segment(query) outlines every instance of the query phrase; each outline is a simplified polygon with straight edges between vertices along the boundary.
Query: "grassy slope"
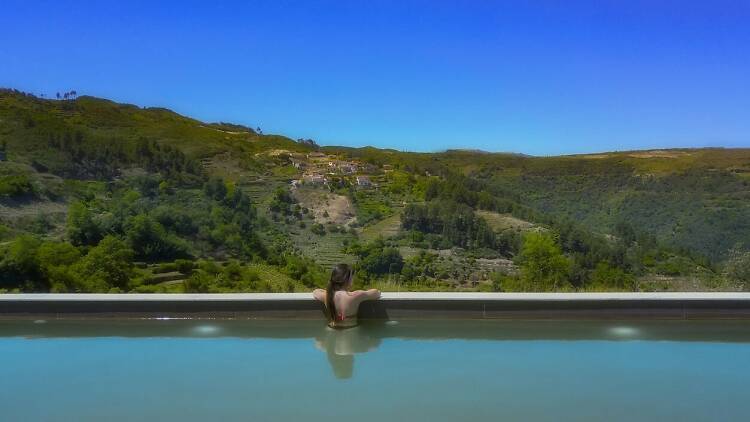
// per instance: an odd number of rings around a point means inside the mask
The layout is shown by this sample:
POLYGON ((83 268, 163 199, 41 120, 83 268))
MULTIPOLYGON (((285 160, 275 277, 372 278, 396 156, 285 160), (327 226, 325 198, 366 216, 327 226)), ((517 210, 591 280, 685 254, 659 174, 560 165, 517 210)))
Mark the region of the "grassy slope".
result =
POLYGON ((401 213, 396 213, 379 221, 363 228, 360 234, 360 239, 366 242, 372 241, 381 236, 385 238, 393 236, 398 233, 401 223, 401 213))
POLYGON ((478 215, 485 219, 492 229, 498 232, 509 230, 525 231, 530 230, 536 227, 533 223, 514 217, 508 214, 503 214, 487 211, 478 211, 477 214, 478 215))
POLYGON ((133 150, 141 138, 176 147, 191 158, 208 159, 223 153, 242 161, 254 162, 254 154, 274 148, 305 152, 311 149, 282 136, 272 135, 260 135, 252 131, 245 132, 224 130, 225 126, 206 124, 162 108, 144 108, 86 96, 70 101, 45 100, 21 95, 6 91, 0 91, 0 142, 7 142, 10 157, 15 161, 26 162, 38 161, 54 170, 60 157, 46 145, 50 133, 80 132, 92 142, 121 144, 126 151, 133 150))

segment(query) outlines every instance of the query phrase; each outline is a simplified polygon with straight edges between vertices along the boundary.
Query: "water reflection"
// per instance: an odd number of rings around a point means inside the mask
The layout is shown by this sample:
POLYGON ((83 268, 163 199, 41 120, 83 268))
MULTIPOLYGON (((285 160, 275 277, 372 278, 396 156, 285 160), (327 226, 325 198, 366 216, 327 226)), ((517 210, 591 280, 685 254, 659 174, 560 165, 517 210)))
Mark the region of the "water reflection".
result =
POLYGON ((375 332, 372 327, 360 325, 356 327, 344 329, 333 329, 326 326, 315 336, 314 343, 316 348, 326 353, 328 361, 331 366, 334 376, 340 379, 347 379, 352 377, 354 369, 355 354, 365 353, 375 349, 380 345, 382 336, 375 332))
POLYGON ((194 333, 198 335, 214 336, 220 332, 220 328, 218 326, 214 325, 200 325, 193 328, 194 333))
POLYGON ((129 319, 0 319, 0 340, 7 337, 42 338, 77 338, 110 337, 141 338, 157 337, 214 339, 220 338, 267 339, 312 339, 316 348, 326 353, 334 370, 344 378, 353 372, 354 355, 374 350, 384 339, 453 339, 495 341, 561 340, 568 341, 685 341, 750 343, 750 320, 623 320, 619 321, 553 320, 522 321, 513 320, 403 320, 398 322, 381 320, 361 320, 358 327, 339 330, 329 329, 322 320, 258 320, 186 319, 135 320, 129 319))
POLYGON ((635 338, 640 334, 640 330, 637 328, 629 326, 615 326, 608 329, 608 333, 615 337, 630 338, 635 338))

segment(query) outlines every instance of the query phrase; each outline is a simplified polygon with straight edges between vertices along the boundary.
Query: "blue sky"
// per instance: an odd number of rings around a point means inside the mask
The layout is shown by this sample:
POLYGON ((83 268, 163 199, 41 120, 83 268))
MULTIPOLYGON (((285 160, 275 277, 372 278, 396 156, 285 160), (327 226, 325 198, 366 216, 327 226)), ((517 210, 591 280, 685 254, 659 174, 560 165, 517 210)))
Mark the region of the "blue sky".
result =
POLYGON ((262 127, 264 132, 316 139, 320 144, 388 147, 412 151, 434 151, 449 148, 471 148, 545 155, 648 148, 750 145, 750 1, 674 1, 659 0, 597 1, 259 1, 163 2, 114 1, 80 2, 3 0, 0 16, 0 86, 47 94, 68 90, 146 106, 163 106, 205 121, 226 121, 262 127))

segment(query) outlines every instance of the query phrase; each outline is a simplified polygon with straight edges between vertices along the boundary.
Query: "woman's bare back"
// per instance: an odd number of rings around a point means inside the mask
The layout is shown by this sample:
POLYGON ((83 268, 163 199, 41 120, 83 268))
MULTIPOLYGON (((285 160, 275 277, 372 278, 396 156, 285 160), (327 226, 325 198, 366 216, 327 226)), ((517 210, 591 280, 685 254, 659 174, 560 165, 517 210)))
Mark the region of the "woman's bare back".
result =
MULTIPOLYGON (((361 290, 350 292, 343 290, 336 291, 333 298, 336 310, 338 315, 333 325, 340 327, 357 325, 357 314, 359 306, 363 301, 370 300, 374 300, 380 298, 380 291, 376 289, 371 289, 367 291, 361 290)), ((325 304, 326 300, 326 290, 320 289, 316 289, 313 293, 314 298, 325 304)))

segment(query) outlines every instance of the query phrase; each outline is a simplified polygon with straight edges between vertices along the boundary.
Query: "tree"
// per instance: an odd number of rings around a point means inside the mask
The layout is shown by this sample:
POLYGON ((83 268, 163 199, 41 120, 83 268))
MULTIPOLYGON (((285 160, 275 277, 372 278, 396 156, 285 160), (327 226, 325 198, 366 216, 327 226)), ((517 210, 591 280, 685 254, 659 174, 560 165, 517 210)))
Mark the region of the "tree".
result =
POLYGON ((94 245, 100 241, 104 235, 103 231, 97 222, 94 218, 94 213, 82 202, 74 202, 69 207, 67 219, 67 234, 70 241, 75 245, 94 245))
POLYGON ((155 221, 150 217, 144 214, 140 214, 128 220, 126 224, 126 233, 129 243, 137 257, 143 259, 152 260, 182 258, 188 256, 186 245, 179 239, 168 234, 162 225, 155 221))
POLYGON ((133 273, 133 266, 132 259, 134 254, 132 249, 124 242, 113 236, 106 236, 96 247, 92 248, 85 257, 72 267, 73 273, 77 275, 78 279, 76 283, 78 291, 97 292, 107 292, 114 288, 125 290, 133 273))
POLYGON ((43 276, 47 281, 51 292, 65 292, 76 291, 76 280, 80 277, 71 271, 71 267, 81 259, 81 255, 79 250, 69 243, 65 242, 45 242, 38 248, 38 257, 43 276))
POLYGON ((273 199, 269 205, 269 209, 273 212, 280 213, 284 215, 289 215, 293 214, 292 205, 295 201, 289 190, 282 187, 278 187, 274 192, 273 199))
POLYGON ((46 268, 50 267, 72 265, 81 259, 81 254, 78 249, 69 243, 63 242, 44 242, 38 249, 38 258, 43 267, 46 268))
POLYGON ((227 194, 228 190, 222 178, 218 177, 211 177, 204 185, 204 192, 206 196, 212 199, 219 201, 224 200, 227 194))
POLYGON ((254 218, 255 214, 255 211, 252 206, 252 201, 243 191, 239 186, 235 185, 227 195, 225 199, 225 203, 236 211, 244 213, 250 213, 254 218))
POLYGON ((537 290, 554 290, 569 284, 568 277, 570 266, 570 261, 563 253, 555 238, 548 232, 535 232, 527 232, 523 238, 523 245, 517 259, 521 267, 521 274, 523 279, 537 290))
POLYGON ((402 227, 408 230, 414 230, 424 233, 441 234, 447 247, 453 245, 466 248, 496 248, 497 242, 494 232, 483 218, 477 216, 469 206, 450 200, 435 199, 425 205, 411 204, 406 207, 401 217, 402 227))
POLYGON ((359 268, 368 273, 373 275, 394 274, 399 274, 404 266, 404 261, 402 256, 397 248, 387 247, 381 238, 363 247, 356 245, 351 249, 360 257, 359 268))
POLYGON ((46 287, 41 285, 41 272, 38 254, 38 250, 42 242, 38 238, 27 235, 23 235, 16 238, 7 248, 4 252, 0 264, 0 285, 7 287, 18 287, 24 284, 30 284, 33 290, 42 290, 46 287))
POLYGON ((307 139, 303 138, 299 138, 298 140, 297 138, 297 142, 303 145, 305 145, 317 150, 320 148, 318 144, 312 139, 308 138, 307 139))
POLYGON ((637 235, 635 230, 632 225, 628 221, 620 220, 615 226, 615 235, 619 237, 623 243, 627 246, 631 245, 637 239, 637 235))

